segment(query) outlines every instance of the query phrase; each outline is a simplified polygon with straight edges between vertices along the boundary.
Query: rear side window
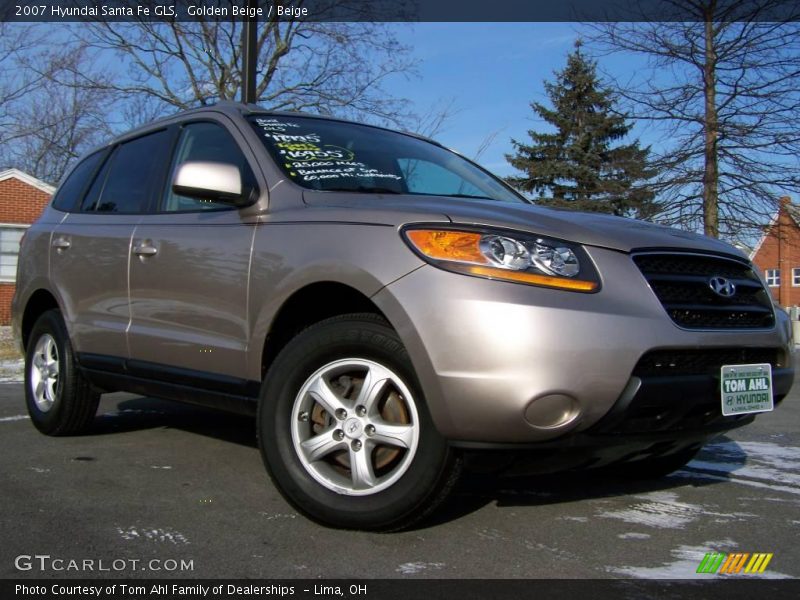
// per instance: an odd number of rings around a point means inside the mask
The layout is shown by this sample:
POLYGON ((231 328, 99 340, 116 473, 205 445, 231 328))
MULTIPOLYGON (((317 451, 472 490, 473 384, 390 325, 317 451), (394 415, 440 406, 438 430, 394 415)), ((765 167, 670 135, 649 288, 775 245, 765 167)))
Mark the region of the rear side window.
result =
POLYGON ((110 166, 113 161, 113 153, 112 156, 107 159, 100 170, 97 174, 84 198, 80 208, 81 211, 92 211, 97 204, 99 198, 106 180, 110 166))
POLYGON ((169 152, 170 135, 166 129, 121 144, 115 151, 94 182, 83 203, 82 209, 99 212, 126 213, 137 213, 145 210, 156 186, 161 180, 164 164, 169 152))
POLYGON ((88 184, 90 179, 96 170, 105 155, 105 150, 101 150, 89 156, 75 167, 60 187, 53 200, 52 205, 56 209, 67 212, 74 210, 88 184))

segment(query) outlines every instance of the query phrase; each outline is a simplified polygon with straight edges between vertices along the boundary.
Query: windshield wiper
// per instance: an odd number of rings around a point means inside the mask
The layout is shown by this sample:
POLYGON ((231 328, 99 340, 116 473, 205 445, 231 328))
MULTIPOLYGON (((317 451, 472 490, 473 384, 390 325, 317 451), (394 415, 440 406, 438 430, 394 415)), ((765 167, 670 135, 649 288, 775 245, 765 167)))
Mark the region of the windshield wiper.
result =
POLYGON ((476 195, 468 194, 462 194, 457 193, 453 194, 426 194, 428 195, 442 197, 469 198, 467 199, 481 199, 488 200, 497 201, 497 199, 492 197, 476 195))
POLYGON ((323 189, 319 191, 347 192, 365 193, 388 194, 402 194, 402 192, 389 188, 374 187, 361 185, 363 186, 350 187, 330 188, 323 189))

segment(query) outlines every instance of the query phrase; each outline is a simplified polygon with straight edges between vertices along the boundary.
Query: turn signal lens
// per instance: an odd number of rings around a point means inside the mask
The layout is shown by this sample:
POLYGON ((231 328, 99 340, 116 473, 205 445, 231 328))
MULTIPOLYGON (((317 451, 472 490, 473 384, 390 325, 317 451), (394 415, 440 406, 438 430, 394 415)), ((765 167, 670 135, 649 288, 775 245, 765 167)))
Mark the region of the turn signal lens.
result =
POLYGON ((481 264, 490 264, 479 248, 482 235, 476 233, 441 230, 421 230, 409 230, 406 234, 408 238, 421 253, 432 259, 465 262, 481 264))
POLYGON ((405 229, 404 235, 411 246, 424 258, 444 269, 488 278, 581 292, 593 292, 599 290, 599 281, 593 268, 589 264, 582 279, 576 277, 581 274, 580 249, 561 242, 522 234, 512 235, 443 229, 421 229, 405 229), (585 279, 587 272, 589 279, 585 279))
POLYGON ((470 274, 482 276, 495 279, 502 279, 517 282, 584 292, 591 292, 596 290, 598 286, 597 282, 565 279, 525 272, 508 272, 501 269, 486 267, 475 266, 468 269, 470 274))

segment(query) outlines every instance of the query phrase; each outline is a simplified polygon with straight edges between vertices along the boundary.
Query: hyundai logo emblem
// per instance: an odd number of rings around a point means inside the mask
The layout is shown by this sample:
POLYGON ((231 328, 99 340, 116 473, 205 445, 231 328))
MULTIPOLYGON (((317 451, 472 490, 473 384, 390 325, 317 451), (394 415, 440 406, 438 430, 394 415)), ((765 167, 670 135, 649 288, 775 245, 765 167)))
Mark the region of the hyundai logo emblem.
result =
POLYGON ((736 292, 736 287, 734 283, 723 277, 719 276, 715 276, 709 279, 709 286, 713 292, 714 292, 719 296, 726 298, 730 298, 734 296, 736 292))
POLYGON ((361 436, 363 430, 363 426, 360 420, 354 417, 347 420, 344 424, 343 429, 346 436, 351 439, 355 439, 361 436))

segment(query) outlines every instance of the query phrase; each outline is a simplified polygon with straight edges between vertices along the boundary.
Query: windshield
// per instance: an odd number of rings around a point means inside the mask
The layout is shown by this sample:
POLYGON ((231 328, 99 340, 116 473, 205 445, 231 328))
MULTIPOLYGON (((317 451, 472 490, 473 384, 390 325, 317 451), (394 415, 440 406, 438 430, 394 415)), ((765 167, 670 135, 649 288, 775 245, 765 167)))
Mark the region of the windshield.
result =
POLYGON ((460 156, 437 145, 411 136, 373 127, 324 119, 287 116, 263 115, 248 118, 272 157, 290 179, 305 188, 323 191, 343 191, 360 193, 407 194, 445 196, 520 203, 527 202, 494 177, 460 156))

